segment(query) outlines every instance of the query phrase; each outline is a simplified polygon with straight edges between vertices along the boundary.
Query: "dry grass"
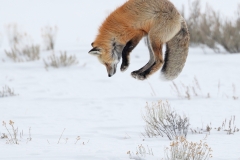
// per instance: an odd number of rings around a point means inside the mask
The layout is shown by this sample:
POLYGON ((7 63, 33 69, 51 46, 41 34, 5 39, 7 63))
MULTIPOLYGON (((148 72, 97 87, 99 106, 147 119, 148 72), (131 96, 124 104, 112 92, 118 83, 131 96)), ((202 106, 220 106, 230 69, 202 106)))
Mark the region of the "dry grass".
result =
POLYGON ((233 93, 232 97, 234 100, 238 100, 239 98, 236 94, 236 85, 234 84, 232 84, 233 93))
POLYGON ((210 125, 208 123, 205 128, 206 129, 197 127, 196 129, 190 128, 190 130, 192 133, 193 134, 203 134, 210 135, 211 129, 212 131, 211 122, 210 125))
MULTIPOLYGON (((216 52, 221 52, 220 48, 224 48, 224 50, 230 53, 239 53, 240 51, 240 31, 239 33, 240 27, 240 5, 238 5, 237 11, 234 20, 225 19, 221 18, 223 17, 220 13, 215 11, 208 5, 205 8, 205 12, 201 11, 201 7, 200 0, 195 0, 190 3, 188 11, 189 10, 190 13, 187 19, 185 16, 188 27, 190 33, 191 45, 194 46, 207 46, 212 49, 216 52)), ((184 12, 182 10, 183 14, 184 16, 184 12)))
MULTIPOLYGON (((84 141, 82 140, 80 136, 77 136, 74 140, 69 138, 65 136, 64 135, 64 134, 66 130, 66 128, 64 128, 62 132, 61 133, 61 134, 58 139, 57 143, 58 145, 63 144, 67 144, 68 142, 75 145, 79 144, 83 145, 87 145, 88 144, 90 140, 84 141), (70 141, 72 142, 69 142, 70 141)), ((48 144, 51 144, 49 140, 47 140, 48 144)), ((52 143, 55 144, 56 144, 56 142, 52 143)))
POLYGON ((162 136, 162 137, 166 136, 171 140, 172 140, 179 136, 183 136, 186 137, 188 132, 189 123, 189 119, 185 116, 181 116, 171 109, 170 104, 167 102, 160 101, 157 103, 152 103, 151 105, 147 104, 146 108, 146 112, 143 116, 144 121, 146 122, 145 133, 143 136, 153 137, 162 136))
MULTIPOLYGON (((17 126, 16 128, 15 121, 14 123, 11 119, 8 123, 4 121, 3 120, 2 125, 5 129, 5 132, 0 134, 3 134, 1 135, 0 135, 0 139, 5 140, 6 140, 6 144, 19 144, 24 142, 27 144, 31 141, 32 141, 31 127, 30 126, 27 134, 29 135, 25 135, 23 134, 23 130, 21 131, 20 132, 17 126)), ((72 144, 79 145, 86 145, 91 141, 89 140, 82 140, 80 136, 78 136, 74 139, 72 139, 70 143, 72 144)), ((67 144, 70 138, 64 137, 64 133, 66 129, 65 127, 58 139, 57 144, 67 144)), ((48 144, 51 144, 49 140, 47 140, 48 144)), ((53 143, 56 144, 56 141, 53 143)))
POLYGON ((22 46, 31 45, 33 40, 32 39, 30 35, 29 35, 25 32, 21 30, 17 24, 13 23, 11 24, 9 24, 6 26, 6 30, 10 46, 12 47, 10 48, 15 48, 13 47, 19 48, 17 49, 24 47, 22 46))
POLYGON ((25 37, 25 34, 24 34, 20 32, 19 31, 17 24, 8 24, 6 27, 8 38, 9 42, 12 47, 16 47, 18 45, 22 42, 24 37, 25 37))
POLYGON ((190 128, 190 130, 192 133, 193 134, 205 134, 210 135, 211 133, 211 132, 215 131, 224 133, 230 135, 232 135, 238 132, 240 132, 240 129, 236 126, 235 122, 236 118, 236 116, 230 116, 232 117, 228 120, 226 117, 225 120, 221 123, 223 124, 217 127, 212 127, 212 123, 208 124, 207 124, 205 128, 201 127, 203 128, 195 128, 197 129, 190 128))
POLYGON ((220 81, 218 82, 216 90, 217 94, 209 93, 211 92, 206 92, 207 90, 205 89, 206 87, 202 89, 198 80, 195 76, 191 83, 187 84, 182 82, 181 81, 176 83, 176 82, 173 81, 171 86, 170 84, 172 94, 173 94, 178 97, 190 100, 194 98, 208 98, 220 97, 221 94, 222 96, 222 98, 232 99, 234 100, 238 100, 239 98, 237 94, 237 88, 235 83, 227 85, 232 87, 232 93, 226 93, 221 87, 222 85, 220 81))
POLYGON ((218 127, 214 129, 218 131, 223 131, 227 133, 229 135, 233 134, 240 131, 240 129, 235 125, 235 121, 236 117, 234 116, 232 116, 229 120, 225 119, 222 123, 221 127, 218 127))
MULTIPOLYGON (((8 133, 3 133, 1 137, 1 139, 6 139, 6 144, 19 144, 21 140, 22 138, 23 140, 23 131, 21 132, 19 132, 18 127, 17 127, 13 124, 15 124, 11 119, 8 124, 9 124, 10 128, 8 128, 8 126, 6 122, 4 120, 2 124, 5 128, 7 132, 8 133)), ((31 126, 29 129, 29 133, 26 144, 27 143, 32 140, 31 133, 31 126)))
POLYGON ((200 142, 200 143, 189 142, 183 137, 177 137, 176 140, 170 143, 170 147, 165 148, 165 159, 168 160, 206 160, 212 158, 212 149, 208 146, 206 142, 205 143, 201 141, 200 142))
POLYGON ((18 128, 15 128, 14 123, 14 122, 10 120, 9 123, 10 127, 11 125, 11 131, 10 128, 9 130, 5 121, 3 121, 3 125, 7 131, 8 133, 8 137, 7 134, 3 134, 3 138, 7 138, 7 139, 6 143, 9 144, 19 144, 19 141, 17 137, 18 133, 18 128))
POLYGON ((75 144, 77 144, 80 139, 81 139, 80 136, 77 136, 75 144))
POLYGON ((210 133, 212 129, 211 123, 209 124, 207 124, 205 128, 201 127, 202 128, 197 127, 196 129, 190 128, 191 133, 194 134, 203 134, 210 135, 210 133))
POLYGON ((60 141, 65 130, 65 127, 61 135, 62 136, 60 136, 57 144, 59 144, 60 141))
POLYGON ((26 33, 19 31, 18 26, 15 24, 10 24, 5 28, 7 28, 7 32, 9 41, 11 48, 11 50, 9 51, 5 50, 6 55, 10 58, 15 62, 22 62, 39 60, 41 58, 39 57, 40 51, 40 47, 41 46, 32 44, 32 40, 30 36, 26 33))
POLYGON ((148 147, 144 147, 141 143, 141 145, 139 145, 136 147, 136 151, 134 152, 128 151, 127 154, 128 154, 130 159, 140 160, 145 159, 147 155, 154 156, 152 149, 147 146, 148 147))
POLYGON ((14 122, 10 120, 9 124, 12 128, 12 132, 11 133, 7 126, 6 124, 7 123, 3 121, 3 125, 6 129, 9 135, 8 137, 6 134, 2 134, 4 135, 3 138, 7 138, 7 140, 8 138, 7 143, 12 144, 10 143, 17 144, 18 144, 18 140, 17 136, 18 132, 18 129, 15 129, 14 124, 14 122))
POLYGON ((46 50, 54 50, 56 41, 57 31, 58 33, 58 29, 55 25, 55 27, 47 26, 43 28, 42 29, 42 36, 43 40, 46 50))
POLYGON ((50 56, 48 57, 48 61, 47 61, 44 59, 45 68, 48 69, 50 67, 58 68, 63 67, 67 67, 69 66, 78 64, 78 63, 77 59, 75 55, 68 56, 66 51, 64 52, 60 52, 60 56, 56 56, 54 53, 50 56))
POLYGON ((2 87, 2 91, 0 91, 0 98, 3 97, 17 96, 19 94, 15 94, 13 88, 12 90, 9 86, 5 85, 6 86, 2 87))
MULTIPOLYGON (((192 84, 188 85, 185 84, 181 82, 178 84, 174 82, 172 82, 171 89, 172 89, 172 93, 177 95, 180 98, 185 98, 189 100, 193 98, 194 97, 198 97, 202 96, 202 90, 199 83, 198 79, 195 76, 192 82, 192 84)), ((208 92, 207 97, 210 98, 210 94, 208 92)))
POLYGON ((18 49, 17 47, 13 47, 10 52, 5 50, 6 55, 10 58, 15 62, 25 62, 39 60, 40 58, 40 47, 37 45, 33 45, 29 46, 26 46, 22 49, 18 49))

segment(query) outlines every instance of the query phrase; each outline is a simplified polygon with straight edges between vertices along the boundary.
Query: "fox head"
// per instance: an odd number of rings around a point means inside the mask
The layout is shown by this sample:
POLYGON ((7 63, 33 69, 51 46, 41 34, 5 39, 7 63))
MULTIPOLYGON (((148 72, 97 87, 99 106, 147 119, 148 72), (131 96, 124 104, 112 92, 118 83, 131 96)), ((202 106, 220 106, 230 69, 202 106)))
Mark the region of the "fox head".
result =
POLYGON ((122 56, 122 52, 124 47, 123 45, 120 45, 114 42, 115 43, 112 43, 110 47, 107 47, 103 45, 97 45, 97 44, 93 42, 92 45, 93 48, 88 52, 90 54, 96 56, 103 65, 105 65, 109 77, 113 76, 116 72, 117 66, 122 56))

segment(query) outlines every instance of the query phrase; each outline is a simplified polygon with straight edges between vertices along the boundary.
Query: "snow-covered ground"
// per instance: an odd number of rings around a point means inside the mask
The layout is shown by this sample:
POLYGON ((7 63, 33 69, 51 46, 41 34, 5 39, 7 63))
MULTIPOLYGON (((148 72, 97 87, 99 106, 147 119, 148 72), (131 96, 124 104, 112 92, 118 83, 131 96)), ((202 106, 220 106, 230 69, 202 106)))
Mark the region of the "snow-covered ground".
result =
MULTIPOLYGON (((240 132, 228 136, 225 132, 217 132, 213 128, 221 126, 224 120, 236 116, 235 125, 240 129, 240 99, 234 100, 233 96, 240 98, 240 54, 215 54, 210 50, 203 50, 199 48, 191 48, 186 65, 182 73, 174 82, 181 88, 182 84, 192 87, 195 76, 202 89, 197 91, 198 97, 191 93, 190 100, 179 96, 173 91, 173 82, 164 82, 159 79, 159 72, 155 74, 145 81, 137 81, 130 76, 131 72, 143 66, 148 60, 148 50, 142 43, 134 50, 131 56, 131 64, 128 70, 122 74, 119 70, 112 78, 108 77, 105 67, 100 64, 96 58, 87 54, 90 49, 90 45, 94 38, 98 27, 104 17, 124 0, 87 1, 83 2, 75 0, 61 2, 56 0, 40 0, 36 1, 26 0, 11 0, 1 2, 0 9, 0 66, 0 87, 7 85, 19 96, 0 98, 0 121, 15 121, 14 126, 18 127, 19 133, 23 131, 23 135, 19 140, 19 145, 12 145, 6 144, 6 139, 0 139, 0 159, 8 160, 17 159, 46 159, 117 160, 129 159, 128 151, 135 152, 138 145, 148 146, 153 150, 154 156, 148 156, 144 158, 158 160, 164 158, 164 148, 170 145, 170 141, 165 137, 151 138, 143 137, 145 123, 141 116, 145 111, 146 102, 156 102, 160 100, 168 100, 172 108, 180 114, 186 114, 190 119, 190 128, 203 128, 211 124, 213 129, 205 141, 213 149, 213 159, 220 160, 240 160, 240 132), (21 29, 29 33, 36 43, 41 43, 41 27, 48 25, 57 25, 59 29, 56 44, 56 54, 65 49, 69 55, 75 55, 79 61, 78 65, 58 69, 50 68, 46 71, 42 60, 50 55, 51 51, 41 51, 40 60, 31 62, 15 63, 5 55, 4 50, 9 48, 8 40, 5 31, 5 25, 13 22, 17 23, 21 29), (33 139, 28 141, 29 135, 33 139), (80 135, 80 140, 75 140, 80 135)), ((235 9, 238 1, 219 2, 215 0, 213 4, 224 13, 231 15, 235 9), (223 7, 232 5, 231 12, 223 7)), ((192 134, 190 130, 186 140, 197 142, 205 138, 205 134, 192 134)), ((172 0, 180 8, 185 1, 172 0)), ((8 132, 4 126, 0 126, 0 134, 8 132)), ((183 96, 184 90, 180 90, 183 96)))

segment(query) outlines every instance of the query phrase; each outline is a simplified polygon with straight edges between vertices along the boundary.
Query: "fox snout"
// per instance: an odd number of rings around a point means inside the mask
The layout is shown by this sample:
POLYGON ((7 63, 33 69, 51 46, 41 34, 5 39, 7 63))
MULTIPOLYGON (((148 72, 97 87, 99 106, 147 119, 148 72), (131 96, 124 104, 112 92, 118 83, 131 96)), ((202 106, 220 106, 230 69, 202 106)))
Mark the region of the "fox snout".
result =
POLYGON ((99 48, 95 47, 93 49, 89 51, 89 54, 91 54, 98 57, 99 61, 103 64, 104 64, 106 68, 108 73, 108 77, 112 77, 116 72, 117 64, 118 64, 121 57, 119 57, 116 55, 114 55, 113 60, 109 62, 108 61, 104 61, 104 56, 102 55, 104 55, 99 48))
POLYGON ((108 74, 108 77, 112 77, 116 72, 117 64, 113 64, 109 65, 106 65, 107 70, 108 74))
POLYGON ((100 45, 96 45, 96 43, 92 43, 92 47, 93 47, 89 52, 89 54, 91 54, 97 57, 101 63, 105 65, 106 68, 108 73, 108 77, 112 77, 116 72, 117 65, 122 57, 122 52, 125 45, 123 45, 119 44, 115 42, 111 44, 110 49, 105 49, 108 47, 101 47, 100 45))

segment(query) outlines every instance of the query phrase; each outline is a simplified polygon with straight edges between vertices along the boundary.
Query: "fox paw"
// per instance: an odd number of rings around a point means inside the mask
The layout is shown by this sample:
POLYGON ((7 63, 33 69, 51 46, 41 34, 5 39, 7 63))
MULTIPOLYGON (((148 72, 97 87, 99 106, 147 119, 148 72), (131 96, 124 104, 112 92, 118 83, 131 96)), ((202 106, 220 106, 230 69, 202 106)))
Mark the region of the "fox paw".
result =
POLYGON ((146 74, 142 73, 139 73, 137 76, 138 81, 139 80, 143 80, 147 79, 147 78, 146 74))
POLYGON ((132 77, 136 79, 137 79, 138 71, 133 71, 131 74, 132 77))
POLYGON ((123 72, 127 70, 128 66, 129 65, 121 65, 120 71, 121 70, 123 72))
POLYGON ((132 77, 139 80, 143 80, 147 79, 147 77, 144 73, 140 73, 137 71, 135 71, 131 73, 132 77))

